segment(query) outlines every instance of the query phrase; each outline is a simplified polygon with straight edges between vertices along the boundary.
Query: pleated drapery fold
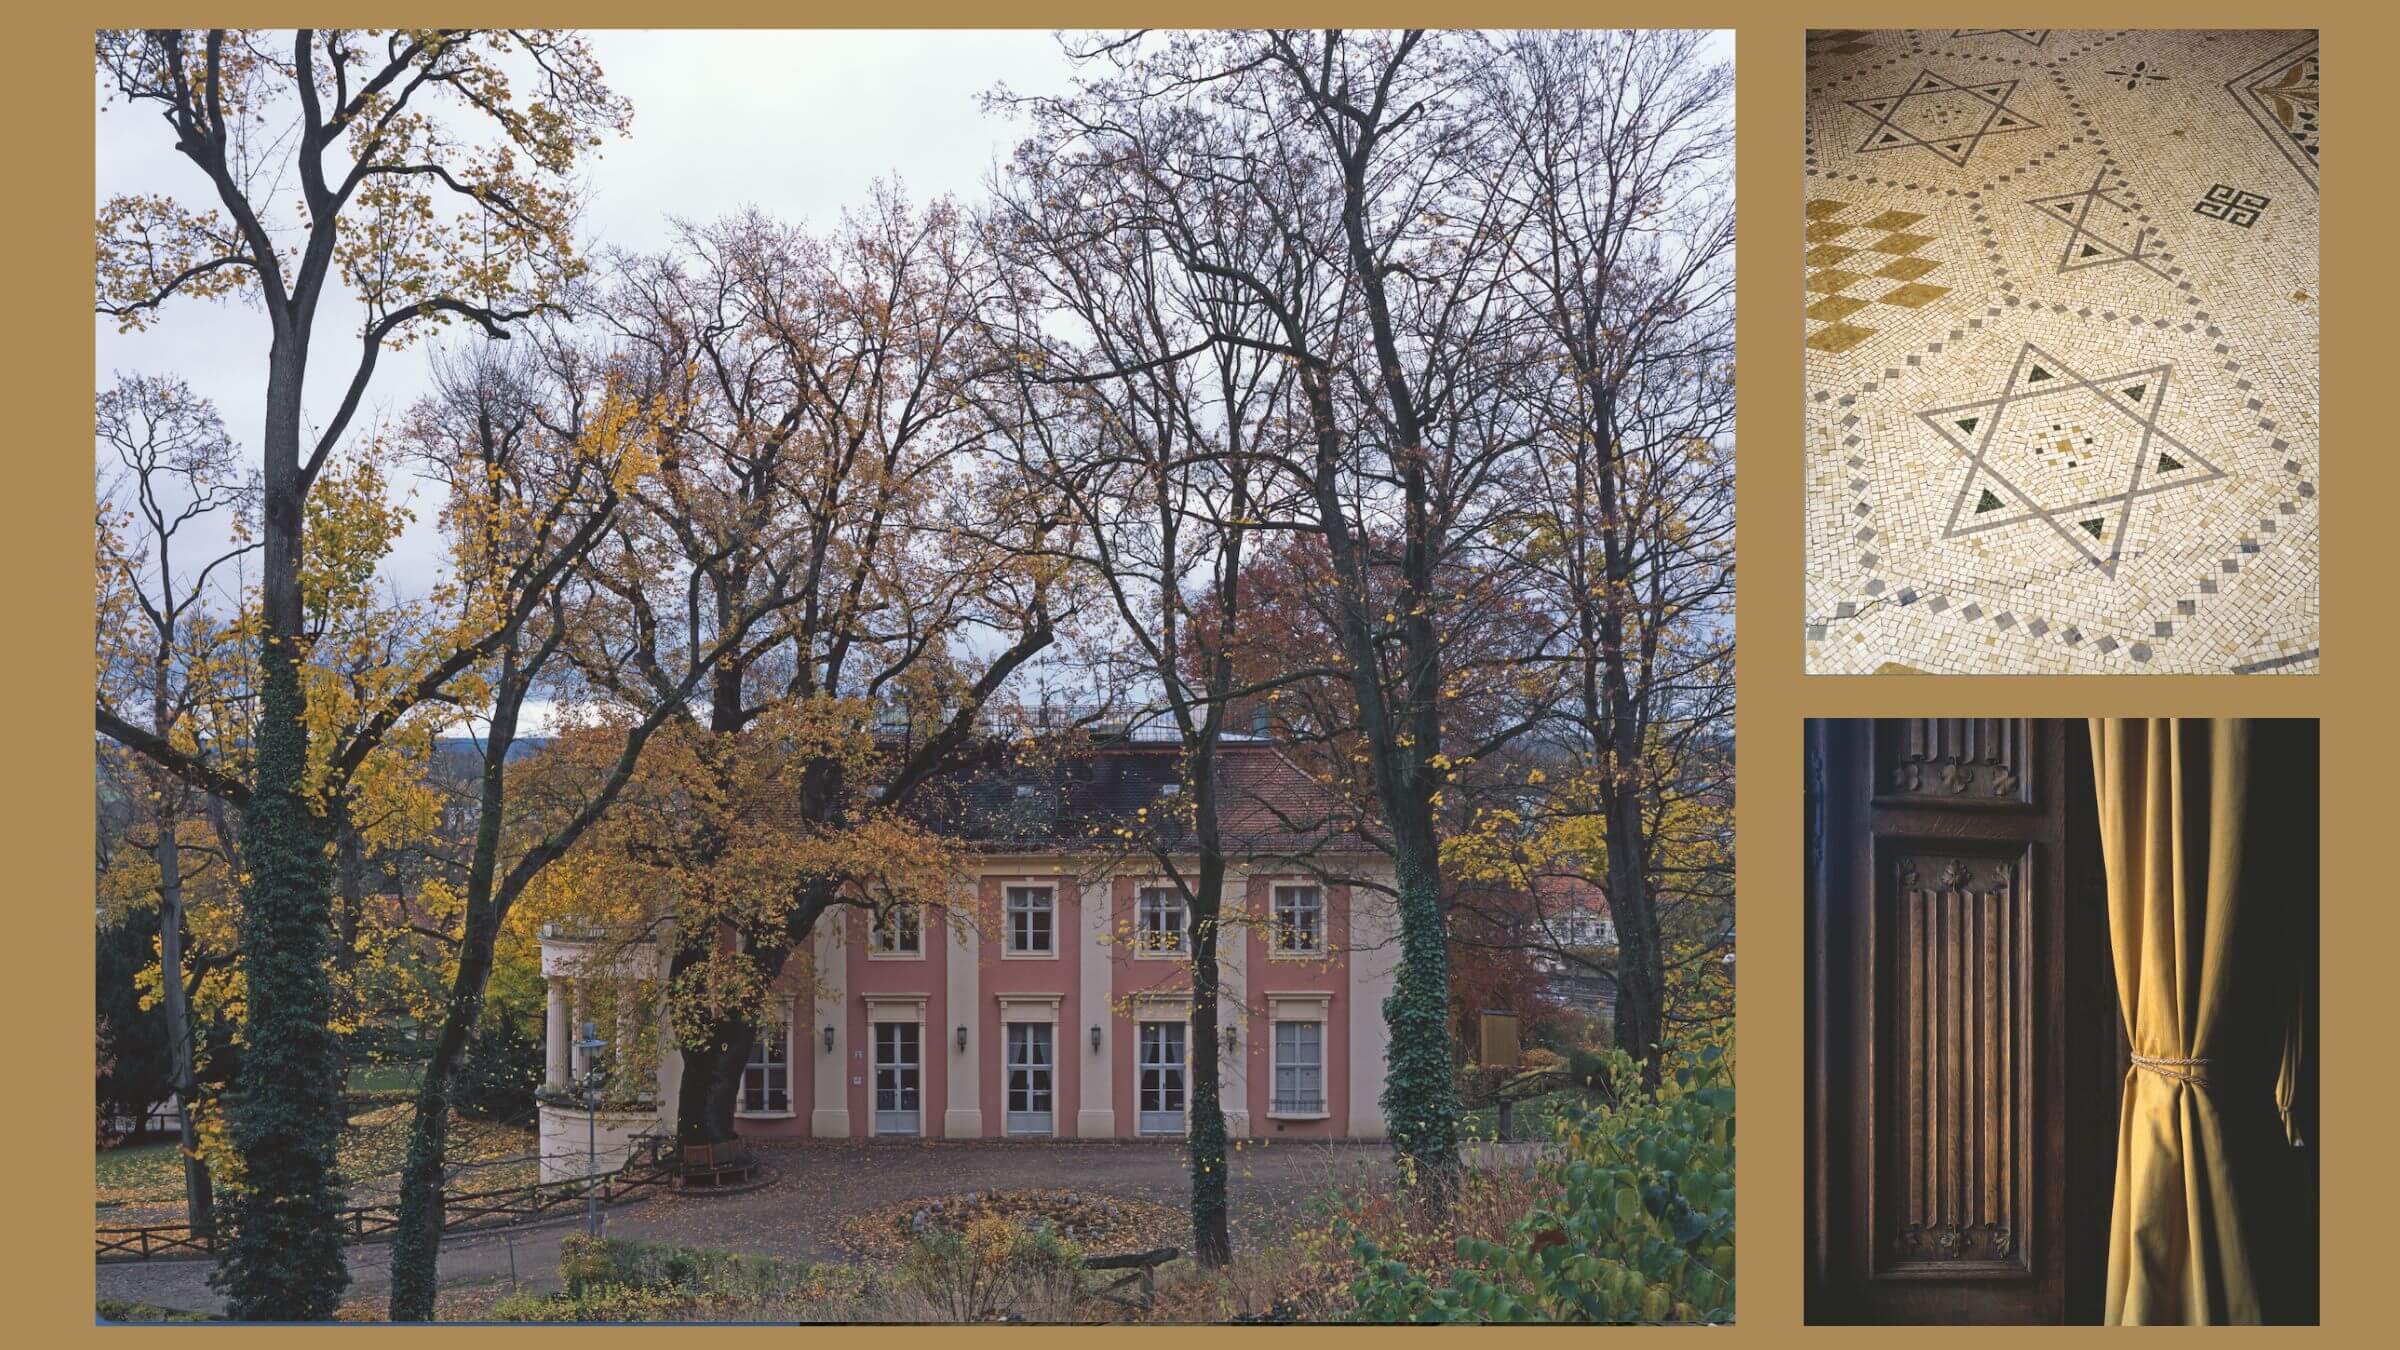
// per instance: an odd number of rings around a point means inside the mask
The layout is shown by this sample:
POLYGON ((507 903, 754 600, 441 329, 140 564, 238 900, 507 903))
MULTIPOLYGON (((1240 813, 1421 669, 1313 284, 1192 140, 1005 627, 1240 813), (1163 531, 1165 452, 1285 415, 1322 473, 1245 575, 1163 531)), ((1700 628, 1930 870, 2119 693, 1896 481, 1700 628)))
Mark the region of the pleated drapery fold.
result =
POLYGON ((2217 1324, 2291 1320, 2309 1301, 2296 1282, 2316 1278, 2299 1264, 2296 1223, 2313 1223, 2313 1202, 2300 1204, 2291 1110, 2301 1082, 2302 1010, 2312 994, 2313 952, 2299 949, 2314 931, 2314 812, 2298 830, 2289 794, 2315 787, 2275 781, 2314 761, 2314 726, 2229 719, 2095 719, 2090 723, 2114 965, 2121 1012, 2133 1055, 2121 1105, 2105 1305, 2109 1324, 2217 1324), (2304 733, 2307 755, 2291 753, 2304 733))

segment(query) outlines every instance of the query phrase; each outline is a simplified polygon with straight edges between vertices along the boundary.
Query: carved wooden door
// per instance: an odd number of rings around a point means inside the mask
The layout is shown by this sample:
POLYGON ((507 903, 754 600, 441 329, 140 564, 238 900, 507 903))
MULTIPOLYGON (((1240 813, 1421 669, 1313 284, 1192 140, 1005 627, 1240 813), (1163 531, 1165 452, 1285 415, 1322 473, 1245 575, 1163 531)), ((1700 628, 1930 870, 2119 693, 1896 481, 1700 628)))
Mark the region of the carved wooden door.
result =
POLYGON ((2105 1082, 2109 1014, 2104 910, 2089 871, 2091 772, 2068 773, 2070 747, 2089 755, 2067 724, 2019 719, 1896 719, 1812 724, 1808 757, 1810 934, 1809 1035, 1810 1321, 1827 1322, 2053 1323, 2088 1319, 2105 1242, 2106 1190, 2113 1161, 2113 1089, 2105 1082))

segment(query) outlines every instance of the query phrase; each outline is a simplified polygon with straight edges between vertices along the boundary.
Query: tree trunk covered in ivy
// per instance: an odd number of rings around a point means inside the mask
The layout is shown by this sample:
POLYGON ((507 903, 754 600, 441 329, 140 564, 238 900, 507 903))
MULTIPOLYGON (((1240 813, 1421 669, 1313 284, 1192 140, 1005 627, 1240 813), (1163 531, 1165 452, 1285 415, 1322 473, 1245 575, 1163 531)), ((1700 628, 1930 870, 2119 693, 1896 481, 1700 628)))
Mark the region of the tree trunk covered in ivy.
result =
POLYGON ((1389 1132, 1404 1162, 1436 1196, 1446 1196, 1455 1185, 1458 1163, 1459 1112, 1450 1035, 1448 945, 1441 907, 1440 876, 1427 848, 1404 849, 1396 857, 1400 953, 1394 990, 1384 1001, 1383 1010, 1390 1036, 1386 1083, 1382 1096, 1389 1132))
MULTIPOLYGON (((223 1247, 221 1280, 236 1320, 311 1321, 331 1319, 348 1284, 339 1224, 342 1196, 337 1169, 337 1145, 342 1126, 340 1049, 332 1025, 330 869, 322 823, 303 794, 309 742, 296 649, 298 529, 268 531, 269 595, 254 786, 242 833, 246 872, 238 946, 246 985, 241 1075, 228 1105, 231 1139, 244 1171, 230 1207, 234 1230, 223 1247), (282 613, 274 603, 278 544, 292 603, 282 613)), ((286 499, 296 518, 297 494, 286 499)))

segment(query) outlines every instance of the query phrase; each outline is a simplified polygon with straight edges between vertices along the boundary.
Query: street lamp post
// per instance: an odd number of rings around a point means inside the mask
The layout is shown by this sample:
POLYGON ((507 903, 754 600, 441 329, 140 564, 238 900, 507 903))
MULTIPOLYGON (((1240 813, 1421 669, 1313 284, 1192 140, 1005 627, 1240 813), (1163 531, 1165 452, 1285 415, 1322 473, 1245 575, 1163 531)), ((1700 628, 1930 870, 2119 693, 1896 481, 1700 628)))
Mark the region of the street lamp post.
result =
POLYGON ((586 1234, 595 1238, 600 1235, 599 1195, 596 1134, 596 1117, 605 1072, 598 1055, 609 1043, 596 1036, 596 1023, 586 1020, 581 1027, 581 1035, 575 1046, 586 1055, 587 1068, 582 1084, 587 1112, 587 1164, 586 1187, 587 1201, 586 1234))

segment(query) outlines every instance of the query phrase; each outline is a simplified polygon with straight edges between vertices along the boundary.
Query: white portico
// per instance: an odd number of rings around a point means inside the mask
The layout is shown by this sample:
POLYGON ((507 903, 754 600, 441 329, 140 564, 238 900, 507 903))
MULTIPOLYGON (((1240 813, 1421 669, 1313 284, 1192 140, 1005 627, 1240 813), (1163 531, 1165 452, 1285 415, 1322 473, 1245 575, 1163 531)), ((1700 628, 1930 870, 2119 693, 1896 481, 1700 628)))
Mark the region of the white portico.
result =
POLYGON ((595 934, 568 934, 554 925, 543 928, 538 942, 546 988, 546 1062, 539 1112, 542 1181, 549 1182, 620 1168, 641 1136, 672 1133, 682 1065, 663 1014, 667 956, 655 941, 631 942, 595 934), (587 1108, 584 1089, 593 1066, 579 1041, 586 1021, 604 1042, 602 1099, 596 1112, 587 1108), (636 1073, 628 1066, 655 1062, 655 1073, 636 1073), (655 1059, 644 1043, 655 1036, 655 1059), (605 1025, 599 1024, 602 1007, 610 1010, 605 1025))

